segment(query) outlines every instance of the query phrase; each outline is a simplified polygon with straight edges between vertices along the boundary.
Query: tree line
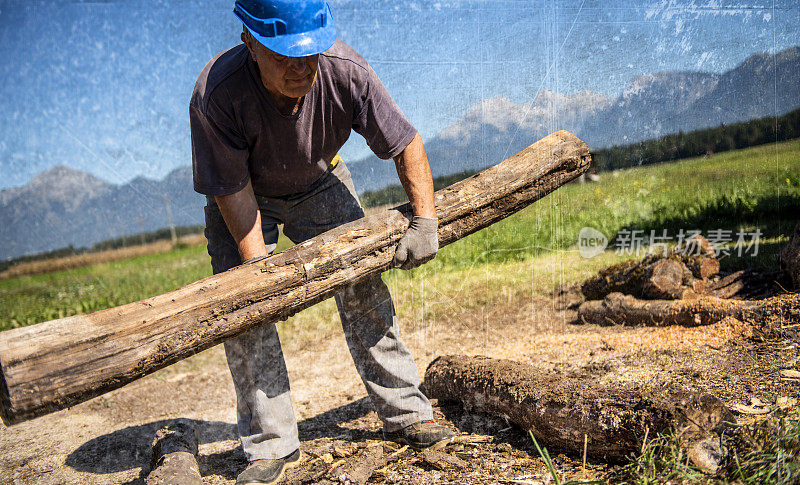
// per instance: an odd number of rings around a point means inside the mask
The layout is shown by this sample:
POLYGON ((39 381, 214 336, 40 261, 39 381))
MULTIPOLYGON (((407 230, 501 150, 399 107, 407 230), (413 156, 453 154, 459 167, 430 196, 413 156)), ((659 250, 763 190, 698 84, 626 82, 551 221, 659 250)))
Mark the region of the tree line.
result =
POLYGON ((605 171, 677 160, 690 157, 711 155, 715 153, 793 139, 800 137, 800 108, 779 117, 768 117, 705 129, 697 130, 687 133, 681 132, 637 143, 592 151, 593 162, 598 171, 605 171))

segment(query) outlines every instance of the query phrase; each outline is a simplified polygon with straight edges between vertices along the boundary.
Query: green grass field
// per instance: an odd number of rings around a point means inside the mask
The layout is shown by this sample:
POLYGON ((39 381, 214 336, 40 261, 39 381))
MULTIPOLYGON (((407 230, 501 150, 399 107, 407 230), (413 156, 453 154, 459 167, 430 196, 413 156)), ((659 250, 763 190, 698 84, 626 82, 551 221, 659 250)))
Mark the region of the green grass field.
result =
MULTIPOLYGON (((758 254, 734 255, 722 258, 722 268, 729 270, 751 265, 774 266, 774 253, 797 221, 800 210, 800 139, 787 142, 722 153, 711 158, 700 158, 603 174, 600 182, 565 186, 518 214, 443 249, 434 261, 412 272, 391 271, 384 276, 400 302, 398 312, 426 319, 430 312, 445 311, 446 306, 427 305, 425 310, 417 309, 416 301, 450 289, 468 295, 473 284, 483 288, 478 297, 465 298, 463 304, 477 307, 493 299, 549 289, 560 282, 579 280, 598 267, 633 255, 617 254, 613 245, 601 256, 586 261, 577 256, 575 245, 581 227, 592 226, 611 238, 623 228, 665 233, 675 242, 679 230, 699 229, 706 236, 711 230, 730 230, 735 243, 736 231, 762 231, 758 254)), ((19 277, 0 281, 0 330, 115 306, 169 291, 210 275, 210 263, 204 247, 190 247, 154 255, 40 275, 19 277)), ((330 301, 294 316, 294 325, 308 331, 331 320, 333 306, 330 301)), ((290 243, 282 238, 279 248, 286 248, 290 243)))

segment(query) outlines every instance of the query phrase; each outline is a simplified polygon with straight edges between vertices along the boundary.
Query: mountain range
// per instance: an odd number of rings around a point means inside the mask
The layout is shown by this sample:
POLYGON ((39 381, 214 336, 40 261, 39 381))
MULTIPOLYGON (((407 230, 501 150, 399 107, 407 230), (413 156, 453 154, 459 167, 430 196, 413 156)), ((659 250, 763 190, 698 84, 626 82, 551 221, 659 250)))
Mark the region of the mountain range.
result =
MULTIPOLYGON (((751 56, 735 68, 722 74, 699 72, 668 72, 637 76, 631 81, 618 98, 611 98, 588 91, 565 95, 546 90, 541 91, 532 102, 518 104, 504 97, 485 99, 468 110, 465 115, 433 138, 425 141, 425 146, 434 176, 484 168, 504 159, 553 131, 565 129, 574 133, 594 149, 632 143, 673 133, 684 132, 757 118, 781 115, 800 106, 800 47, 793 47, 773 55, 759 53, 751 56)), ((348 164, 356 186, 361 191, 374 190, 397 181, 393 163, 371 157, 348 164)))
MULTIPOLYGON (((461 118, 424 143, 434 176, 484 168, 504 159, 551 132, 561 129, 572 131, 594 148, 631 143, 681 131, 687 131, 768 116, 779 115, 800 107, 800 47, 794 47, 775 54, 755 54, 733 69, 722 74, 699 72, 670 72, 642 75, 632 80, 619 97, 612 98, 588 91, 572 94, 564 94, 543 90, 529 103, 518 104, 504 97, 487 98, 471 107, 461 118)), ((169 224, 168 209, 176 226, 202 224, 204 197, 192 191, 192 167, 178 168, 159 181, 140 177, 122 185, 114 185, 81 171, 60 165, 36 175, 26 186, 0 190, 0 260, 69 246, 84 247, 102 240, 163 228, 169 224)), ((375 190, 398 181, 393 162, 369 157, 348 163, 358 191, 375 190)))
POLYGON ((0 258, 5 259, 48 251, 69 246, 85 247, 100 241, 159 229, 169 226, 169 210, 176 226, 202 224, 204 197, 192 190, 192 169, 188 166, 174 170, 161 181, 138 177, 123 185, 113 185, 85 172, 59 165, 35 176, 27 185, 0 191, 0 258))

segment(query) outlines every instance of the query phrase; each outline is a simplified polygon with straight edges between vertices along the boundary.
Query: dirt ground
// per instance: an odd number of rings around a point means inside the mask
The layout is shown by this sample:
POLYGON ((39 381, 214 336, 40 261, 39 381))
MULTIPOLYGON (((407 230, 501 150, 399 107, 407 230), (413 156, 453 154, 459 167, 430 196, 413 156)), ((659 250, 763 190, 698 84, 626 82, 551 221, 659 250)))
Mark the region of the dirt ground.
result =
MULTIPOLYGON (((754 403, 772 405, 779 397, 800 399, 798 380, 781 378, 780 369, 795 368, 800 351, 794 340, 763 340, 748 326, 732 320, 702 328, 642 328, 600 327, 574 324, 574 311, 557 309, 553 299, 544 297, 523 302, 510 301, 484 308, 480 313, 459 313, 404 329, 404 339, 415 357, 422 377, 427 366, 437 355, 454 354, 484 355, 527 362, 535 369, 568 373, 592 372, 602 379, 678 382, 688 387, 712 393, 734 409, 753 408, 754 403)), ((143 483, 148 472, 154 431, 173 418, 188 418, 197 426, 200 442, 198 461, 204 484, 231 484, 246 464, 235 430, 235 395, 221 347, 216 347, 108 394, 66 410, 0 430, 0 483, 57 483, 128 484, 143 483)), ((382 456, 385 463, 370 477, 370 483, 443 483, 480 484, 549 483, 548 471, 525 432, 500 418, 464 412, 458 404, 434 402, 437 419, 459 431, 457 440, 439 453, 418 453, 381 440, 381 423, 370 405, 350 357, 340 330, 311 343, 291 340, 284 346, 305 462, 287 474, 286 483, 338 483, 368 461, 382 456)), ((581 458, 550 450, 558 471, 573 479, 600 477, 609 470, 609 464, 591 462, 582 470, 581 458)))

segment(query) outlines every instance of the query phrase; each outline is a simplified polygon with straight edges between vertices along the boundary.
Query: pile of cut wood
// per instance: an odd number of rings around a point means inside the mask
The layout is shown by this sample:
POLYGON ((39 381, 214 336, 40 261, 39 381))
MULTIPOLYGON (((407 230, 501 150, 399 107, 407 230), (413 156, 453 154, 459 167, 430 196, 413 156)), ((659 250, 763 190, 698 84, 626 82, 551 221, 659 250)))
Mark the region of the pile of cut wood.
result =
POLYGON ((604 325, 704 325, 716 323, 726 317, 758 323, 783 321, 788 318, 796 318, 798 294, 786 294, 783 284, 790 284, 782 271, 769 271, 752 268, 721 276, 719 262, 709 241, 701 236, 695 236, 672 250, 650 254, 639 260, 629 260, 600 270, 597 275, 587 280, 579 287, 583 301, 578 308, 578 321, 585 323, 604 325))
MULTIPOLYGON (((725 422, 734 421, 731 412, 718 397, 671 382, 614 378, 595 371, 589 366, 566 373, 560 370, 540 371, 525 363, 478 356, 439 356, 427 368, 424 389, 429 396, 445 401, 457 401, 469 409, 506 417, 548 444, 570 452, 615 460, 639 452, 643 439, 670 430, 678 437, 688 459, 705 471, 715 474, 725 453, 720 436, 725 422)), ((722 276, 719 262, 709 241, 699 236, 672 250, 607 267, 581 285, 579 298, 563 293, 578 308, 579 321, 603 325, 695 325, 712 324, 728 317, 757 324, 762 328, 786 329, 800 324, 800 294, 784 290, 800 282, 800 230, 799 226, 780 256, 781 266, 787 273, 750 269, 722 276)))

